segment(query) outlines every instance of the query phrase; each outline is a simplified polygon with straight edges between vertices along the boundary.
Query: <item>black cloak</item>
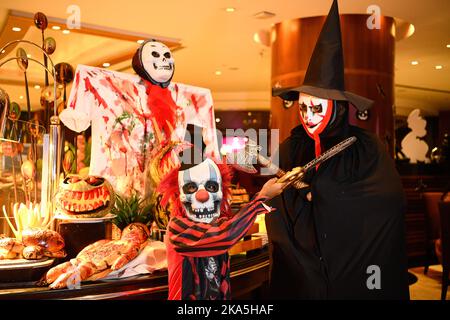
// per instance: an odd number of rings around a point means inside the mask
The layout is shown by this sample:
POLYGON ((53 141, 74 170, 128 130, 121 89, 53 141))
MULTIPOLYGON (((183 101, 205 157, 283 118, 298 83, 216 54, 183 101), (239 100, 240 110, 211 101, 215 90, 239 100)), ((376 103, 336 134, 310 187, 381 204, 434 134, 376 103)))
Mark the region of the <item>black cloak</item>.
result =
MULTIPOLYGON (((341 153, 321 164, 319 168, 307 174, 306 181, 311 185, 310 189, 296 190, 292 186, 270 202, 276 211, 265 216, 269 239, 271 258, 271 269, 270 294, 273 299, 409 299, 404 223, 405 198, 401 182, 393 161, 377 136, 363 129, 349 125, 346 119, 329 138, 321 136, 322 152, 348 137, 355 136, 357 141, 341 153), (374 273, 372 265, 380 268, 381 289, 370 289, 371 277, 374 273), (312 202, 306 201, 305 194, 311 190, 312 202)), ((301 125, 291 130, 291 136, 282 143, 279 150, 280 167, 285 170, 304 165, 314 158, 314 142, 301 125)))

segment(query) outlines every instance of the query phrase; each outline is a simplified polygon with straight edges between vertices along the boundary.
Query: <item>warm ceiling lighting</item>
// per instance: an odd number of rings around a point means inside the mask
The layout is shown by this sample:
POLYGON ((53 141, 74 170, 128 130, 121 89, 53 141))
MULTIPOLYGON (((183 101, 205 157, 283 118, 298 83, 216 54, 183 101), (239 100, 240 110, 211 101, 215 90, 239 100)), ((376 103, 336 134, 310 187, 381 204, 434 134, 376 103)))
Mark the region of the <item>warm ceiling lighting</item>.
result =
POLYGON ((22 100, 24 98, 22 94, 21 96, 18 98, 22 100))
POLYGON ((13 26, 12 31, 16 32, 20 32, 22 29, 19 27, 14 27, 13 26))
POLYGON ((37 90, 41 88, 40 85, 36 85, 33 87, 37 90))
POLYGON ((64 34, 70 34, 70 30, 66 29, 61 32, 64 34))
POLYGON ((406 34, 405 38, 407 38, 413 35, 415 31, 415 26, 412 24, 410 24, 408 28, 408 30, 406 34))
POLYGON ((1 54, 5 53, 5 49, 1 51, 1 54))
POLYGON ((270 12, 266 11, 263 11, 259 12, 255 14, 254 13, 254 18, 259 19, 267 19, 271 18, 275 16, 275 13, 270 12))
POLYGON ((411 61, 411 65, 417 65, 420 63, 417 61, 411 61))
POLYGON ((137 43, 140 44, 144 43, 146 41, 144 40, 140 39, 142 40, 137 40, 137 43))
POLYGON ((440 70, 444 68, 443 67, 442 65, 436 65, 435 68, 436 70, 440 70))
POLYGON ((449 48, 450 48, 450 44, 447 44, 446 47, 449 48))
POLYGON ((224 10, 227 12, 235 12, 236 9, 233 7, 228 7, 224 10))
POLYGON ((223 73, 222 72, 218 70, 218 71, 215 72, 216 75, 219 76, 223 73))
POLYGON ((31 54, 27 54, 27 57, 30 58, 33 56, 31 54))
POLYGON ((221 119, 219 118, 217 118, 215 119, 216 123, 220 123, 221 119))
POLYGON ((104 64, 103 62, 103 67, 107 68, 108 67, 110 66, 110 63, 106 62, 104 64))
POLYGON ((56 25, 52 26, 52 29, 55 30, 59 30, 62 28, 60 26, 56 25))

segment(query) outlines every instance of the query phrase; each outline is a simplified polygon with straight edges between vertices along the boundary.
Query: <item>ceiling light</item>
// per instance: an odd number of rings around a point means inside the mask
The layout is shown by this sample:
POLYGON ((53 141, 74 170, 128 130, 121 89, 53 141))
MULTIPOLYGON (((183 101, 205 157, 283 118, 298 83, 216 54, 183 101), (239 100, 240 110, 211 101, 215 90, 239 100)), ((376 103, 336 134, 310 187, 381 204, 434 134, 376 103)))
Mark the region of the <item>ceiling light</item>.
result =
POLYGON ((420 63, 417 61, 411 61, 411 65, 417 65, 420 63))
POLYGON ((65 29, 65 30, 62 31, 63 34, 70 34, 70 30, 65 29))
POLYGON ((446 47, 449 48, 450 48, 450 44, 447 44, 446 47))
POLYGON ((104 64, 103 62, 103 67, 107 68, 108 67, 110 66, 110 63, 106 62, 104 64))
POLYGON ((1 54, 5 53, 5 49, 4 48, 1 52, 1 54))
POLYGON ((410 24, 407 31, 405 38, 407 38, 413 35, 415 31, 415 26, 412 24, 410 24))
POLYGON ((60 26, 56 25, 52 26, 52 29, 55 30, 59 30, 62 28, 60 26))
POLYGON ((22 100, 24 98, 22 94, 21 96, 18 98, 22 100))
POLYGON ((36 85, 33 87, 37 90, 41 88, 40 85, 36 85))
POLYGON ((20 32, 22 29, 19 27, 14 27, 13 26, 12 31, 16 32, 20 32))
POLYGON ((222 120, 219 118, 217 118, 215 119, 216 123, 218 123, 222 120))
POLYGON ((30 58, 33 56, 31 54, 27 54, 27 57, 30 58))
POLYGON ((266 19, 274 17, 277 14, 270 12, 266 11, 262 11, 260 12, 259 12, 255 14, 254 13, 254 18, 259 19, 266 19))
POLYGON ((216 75, 219 76, 223 73, 222 72, 218 70, 218 71, 215 72, 216 75))
POLYGON ((435 68, 436 70, 440 70, 444 68, 443 67, 442 65, 436 65, 435 68))
POLYGON ((144 40, 140 39, 142 40, 137 40, 137 43, 140 44, 144 43, 146 41, 144 40))
POLYGON ((236 9, 233 7, 228 7, 224 10, 227 12, 235 12, 236 9))

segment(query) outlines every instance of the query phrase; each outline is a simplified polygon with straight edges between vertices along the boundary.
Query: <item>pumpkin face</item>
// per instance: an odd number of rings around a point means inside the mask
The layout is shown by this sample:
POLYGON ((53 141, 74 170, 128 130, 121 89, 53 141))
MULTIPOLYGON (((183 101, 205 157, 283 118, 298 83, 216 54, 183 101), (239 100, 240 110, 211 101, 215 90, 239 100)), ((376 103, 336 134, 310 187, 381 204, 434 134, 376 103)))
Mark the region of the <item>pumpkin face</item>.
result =
POLYGON ((102 217, 109 213, 110 209, 114 204, 114 193, 112 188, 108 181, 101 177, 97 176, 92 176, 82 177, 78 175, 68 175, 60 184, 60 186, 56 196, 56 204, 58 209, 63 213, 67 215, 83 218, 90 217, 102 217))

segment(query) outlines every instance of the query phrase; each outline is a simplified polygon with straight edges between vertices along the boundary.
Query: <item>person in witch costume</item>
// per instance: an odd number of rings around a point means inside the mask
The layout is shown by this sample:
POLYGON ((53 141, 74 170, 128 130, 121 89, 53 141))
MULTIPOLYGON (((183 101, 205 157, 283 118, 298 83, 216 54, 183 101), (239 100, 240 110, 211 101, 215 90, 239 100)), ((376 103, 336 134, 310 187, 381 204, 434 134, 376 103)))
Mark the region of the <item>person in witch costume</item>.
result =
POLYGON ((409 299, 403 210, 405 201, 402 185, 393 161, 376 135, 348 123, 348 111, 350 103, 360 111, 368 110, 373 102, 368 99, 346 91, 344 83, 344 69, 338 6, 335 0, 327 17, 312 55, 302 86, 294 88, 274 89, 273 95, 292 101, 299 100, 300 125, 293 129, 290 136, 279 147, 280 167, 287 170, 303 165, 348 137, 354 136, 358 139, 352 146, 305 174, 305 181, 311 186, 306 189, 287 188, 281 195, 273 199, 269 204, 278 210, 265 216, 270 245, 271 267, 270 294, 275 299, 409 299))
POLYGON ((210 158, 196 160, 196 156, 202 158, 202 152, 195 146, 183 152, 182 161, 180 167, 170 172, 162 181, 157 190, 163 195, 161 202, 162 206, 170 205, 171 216, 167 229, 165 240, 167 249, 169 284, 169 300, 227 300, 231 298, 230 279, 230 262, 228 251, 232 246, 244 236, 253 224, 258 214, 272 211, 264 202, 281 193, 285 184, 277 183, 275 178, 268 181, 257 195, 236 214, 232 214, 230 209, 231 183, 232 173, 228 165, 217 162, 210 158))

